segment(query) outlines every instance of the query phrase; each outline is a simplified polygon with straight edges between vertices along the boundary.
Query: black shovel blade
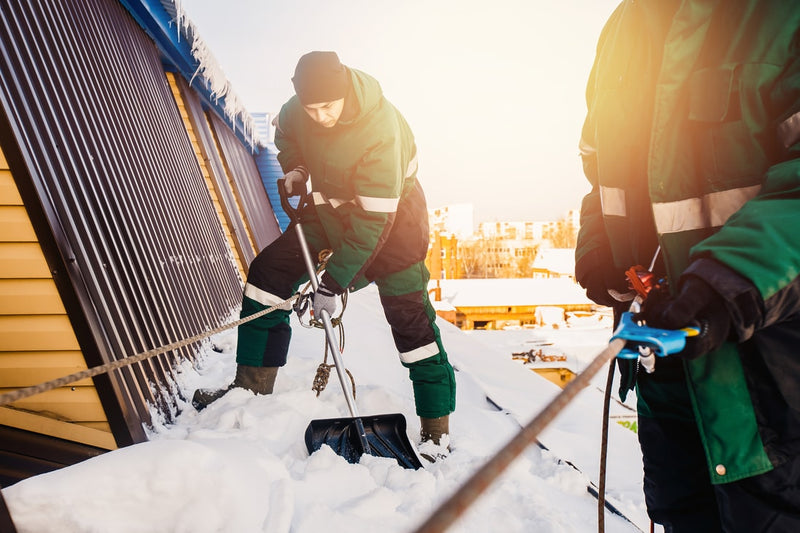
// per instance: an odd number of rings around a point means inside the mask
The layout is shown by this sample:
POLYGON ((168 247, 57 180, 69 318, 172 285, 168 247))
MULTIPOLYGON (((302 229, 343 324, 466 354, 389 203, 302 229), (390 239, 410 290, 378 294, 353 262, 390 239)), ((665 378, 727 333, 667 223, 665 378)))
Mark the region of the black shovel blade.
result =
POLYGON ((417 469, 423 467, 406 435, 406 420, 401 413, 365 416, 312 420, 305 433, 305 440, 308 451, 312 453, 326 443, 338 454, 351 463, 357 463, 364 452, 356 422, 359 418, 363 424, 371 455, 396 459, 397 463, 404 468, 417 469))

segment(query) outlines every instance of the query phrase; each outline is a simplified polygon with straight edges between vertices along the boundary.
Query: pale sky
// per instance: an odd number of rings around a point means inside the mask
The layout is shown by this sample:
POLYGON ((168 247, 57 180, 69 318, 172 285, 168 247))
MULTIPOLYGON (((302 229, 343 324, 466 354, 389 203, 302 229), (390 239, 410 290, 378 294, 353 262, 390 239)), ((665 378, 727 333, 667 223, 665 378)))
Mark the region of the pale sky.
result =
POLYGON ((420 163, 419 176, 427 195, 429 208, 468 202, 474 205, 475 221, 553 220, 578 207, 589 186, 583 174, 577 147, 585 110, 585 88, 600 31, 619 0, 231 0, 223 8, 218 0, 181 0, 181 4, 221 66, 247 110, 275 113, 294 92, 290 79, 299 56, 311 50, 335 50, 343 63, 377 77, 387 98, 402 112, 416 135, 420 163))

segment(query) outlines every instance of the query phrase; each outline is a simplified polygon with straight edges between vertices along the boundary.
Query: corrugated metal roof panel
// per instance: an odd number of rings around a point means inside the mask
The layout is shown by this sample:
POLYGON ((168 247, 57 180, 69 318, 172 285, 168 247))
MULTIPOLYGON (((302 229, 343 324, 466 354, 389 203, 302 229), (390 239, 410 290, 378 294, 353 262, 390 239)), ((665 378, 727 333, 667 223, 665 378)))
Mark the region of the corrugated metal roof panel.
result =
MULTIPOLYGON (((158 51, 123 7, 110 0, 69 0, 54 2, 2 2, 0 11, 0 141, 89 366, 95 366, 184 338, 225 322, 241 300, 241 281, 166 79, 158 51)), ((173 362, 194 353, 191 347, 94 378, 115 437, 120 445, 146 439, 141 425, 149 420, 149 405, 157 406, 168 418, 174 409, 170 386, 173 362)), ((219 127, 230 139, 229 153, 248 152, 222 122, 219 127)), ((236 169, 247 169, 246 161, 235 161, 236 169)), ((260 239, 269 240, 268 230, 262 230, 260 239)))
POLYGON ((237 195, 248 219, 249 226, 256 243, 257 251, 260 251, 273 241, 281 232, 273 211, 265 208, 270 205, 264 186, 252 155, 236 138, 231 131, 216 115, 212 115, 210 121, 212 129, 219 144, 229 175, 234 182, 237 195))

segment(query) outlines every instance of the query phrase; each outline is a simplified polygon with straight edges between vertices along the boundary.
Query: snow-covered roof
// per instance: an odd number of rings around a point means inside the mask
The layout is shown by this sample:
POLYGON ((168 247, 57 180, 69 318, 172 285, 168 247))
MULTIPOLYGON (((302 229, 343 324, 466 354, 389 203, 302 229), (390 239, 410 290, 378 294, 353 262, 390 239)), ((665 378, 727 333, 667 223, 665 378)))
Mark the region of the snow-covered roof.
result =
MULTIPOLYGON (((520 306, 571 305, 591 304, 583 289, 569 278, 554 278, 542 279, 517 278, 513 279, 470 279, 438 280, 443 300, 456 307, 520 306)), ((431 288, 435 287, 436 281, 432 281, 431 288)))
MULTIPOLYGON (((586 365, 607 343, 610 329, 577 329, 476 332, 464 332, 439 319, 438 324, 458 381, 458 405, 450 420, 452 454, 418 471, 403 469, 391 459, 364 455, 358 464, 350 464, 327 446, 309 456, 302 438, 310 420, 347 416, 347 405, 335 375, 318 397, 310 387, 324 352, 321 329, 299 327, 293 315, 294 332, 287 365, 280 370, 273 395, 257 395, 238 387, 200 413, 183 402, 197 387, 225 387, 235 372, 236 330, 230 330, 215 337, 212 345, 175 377, 184 394, 175 398, 182 410, 174 424, 156 424, 149 441, 120 449, 50 473, 36 476, 2 490, 19 530, 52 532, 65 530, 118 531, 134 523, 138 531, 189 531, 200 533, 223 531, 316 532, 374 531, 401 533, 412 531, 547 404, 561 389, 510 357, 519 342, 533 347, 548 339, 586 365)), ((540 435, 538 442, 548 450, 531 445, 464 514, 452 532, 479 533, 490 531, 597 531, 597 501, 587 492, 587 484, 597 487, 602 413, 602 388, 606 379, 602 371, 540 435)), ((352 373, 358 390, 356 402, 362 414, 403 413, 410 442, 416 442, 420 427, 407 370, 398 362, 391 332, 383 317, 377 287, 371 286, 351 295, 344 317, 348 336, 343 362, 352 373)), ((606 497, 634 523, 607 511, 604 530, 610 533, 643 532, 649 524, 642 493, 641 457, 636 434, 613 422, 609 428, 606 497)), ((630 412, 619 403, 611 402, 611 416, 630 412)))
POLYGON ((552 272, 568 275, 574 275, 575 263, 575 250, 571 248, 549 248, 545 249, 539 249, 533 264, 533 268, 539 268, 546 269, 552 272))

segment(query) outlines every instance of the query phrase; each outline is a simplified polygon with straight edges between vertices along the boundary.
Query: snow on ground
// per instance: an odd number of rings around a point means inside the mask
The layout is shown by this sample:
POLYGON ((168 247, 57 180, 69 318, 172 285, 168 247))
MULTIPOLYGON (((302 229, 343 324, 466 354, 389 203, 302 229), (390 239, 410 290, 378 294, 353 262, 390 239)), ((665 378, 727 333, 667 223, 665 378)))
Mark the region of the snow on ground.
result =
MULTIPOLYGON (((391 459, 363 456, 359 464, 349 464, 326 446, 309 457, 302 437, 310 419, 350 416, 335 373, 319 397, 310 389, 317 365, 323 361, 323 330, 299 328, 294 317, 294 335, 288 364, 279 374, 274 395, 260 396, 236 389, 200 413, 182 402, 180 415, 170 424, 158 423, 150 431, 150 441, 112 452, 54 472, 36 476, 2 490, 19 532, 172 532, 299 533, 368 531, 407 532, 415 530, 430 514, 561 390, 509 356, 521 344, 544 337, 565 350, 576 366, 587 363, 606 343, 611 330, 602 325, 507 332, 463 332, 443 321, 439 323, 448 353, 457 371, 457 410, 451 417, 451 453, 448 458, 417 471, 402 469, 391 459), (496 409, 486 398, 487 393, 503 410, 496 409)), ((588 386, 539 438, 548 450, 531 445, 449 530, 462 533, 509 532, 588 532, 597 530, 596 501, 587 491, 588 482, 597 483, 602 392, 588 386), (561 460, 572 462, 580 472, 561 460)), ((419 425, 407 372, 400 364, 373 285, 351 296, 345 316, 346 344, 343 359, 358 384, 356 403, 361 415, 400 412, 407 418, 410 442, 418 441, 419 425)), ((608 497, 633 523, 607 512, 606 532, 633 532, 649 528, 641 493, 641 458, 635 434, 613 423, 610 434, 608 497)), ((194 368, 187 363, 177 380, 188 398, 195 388, 225 386, 234 374, 236 333, 228 331, 212 339, 222 354, 206 348, 194 368)), ((594 381, 604 385, 605 374, 594 381)))

